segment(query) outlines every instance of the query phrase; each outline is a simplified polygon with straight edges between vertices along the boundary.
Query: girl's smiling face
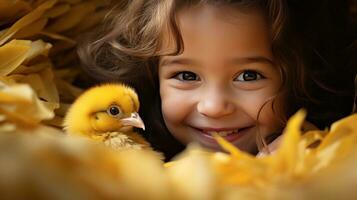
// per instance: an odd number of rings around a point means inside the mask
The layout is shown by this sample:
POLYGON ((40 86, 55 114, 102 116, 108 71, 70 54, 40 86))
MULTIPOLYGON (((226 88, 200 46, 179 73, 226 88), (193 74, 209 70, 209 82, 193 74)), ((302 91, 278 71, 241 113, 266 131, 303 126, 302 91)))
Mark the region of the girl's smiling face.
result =
MULTIPOLYGON (((184 144, 195 141, 209 148, 218 149, 218 145, 210 134, 216 132, 241 149, 253 153, 256 149, 256 135, 258 131, 263 138, 280 129, 281 126, 273 110, 271 100, 278 92, 281 82, 278 68, 275 66, 272 51, 270 34, 267 22, 262 12, 258 9, 238 10, 231 7, 218 7, 206 5, 181 10, 177 17, 184 45, 184 50, 182 54, 175 56, 164 56, 160 58, 159 69, 159 77, 163 116, 166 126, 174 137, 184 144)), ((171 47, 169 43, 164 46, 171 47)))

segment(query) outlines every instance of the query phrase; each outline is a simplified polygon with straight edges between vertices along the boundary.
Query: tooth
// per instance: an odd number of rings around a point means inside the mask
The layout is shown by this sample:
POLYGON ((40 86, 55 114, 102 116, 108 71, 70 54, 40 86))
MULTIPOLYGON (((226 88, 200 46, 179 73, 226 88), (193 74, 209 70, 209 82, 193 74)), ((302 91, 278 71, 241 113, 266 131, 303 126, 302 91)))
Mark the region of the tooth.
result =
POLYGON ((235 130, 232 130, 228 131, 207 131, 207 133, 211 135, 216 134, 217 134, 224 137, 225 136, 226 136, 235 132, 237 132, 235 130))

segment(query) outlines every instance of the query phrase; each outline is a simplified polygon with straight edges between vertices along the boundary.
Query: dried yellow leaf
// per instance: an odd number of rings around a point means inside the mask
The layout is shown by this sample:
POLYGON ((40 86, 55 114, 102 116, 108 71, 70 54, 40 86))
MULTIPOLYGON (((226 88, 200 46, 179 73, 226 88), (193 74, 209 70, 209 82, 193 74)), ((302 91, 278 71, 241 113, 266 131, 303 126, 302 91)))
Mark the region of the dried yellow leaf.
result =
POLYGON ((52 64, 48 61, 43 61, 29 66, 25 65, 21 65, 12 72, 12 74, 26 74, 37 73, 45 69, 46 68, 51 68, 52 66, 52 64))
POLYGON ((74 27, 72 31, 71 30, 71 35, 78 35, 83 32, 86 31, 90 30, 92 28, 96 25, 100 23, 105 17, 106 13, 107 15, 109 11, 109 9, 105 9, 98 12, 96 12, 90 15, 88 15, 83 19, 81 23, 74 27))
POLYGON ((8 43, 3 46, 0 46, 0 76, 4 76, 9 74, 19 66, 27 57, 31 47, 31 43, 30 41, 18 40, 12 40, 12 41, 8 43))
POLYGON ((14 94, 13 94, 5 89, 1 90, 0 91, 0 102, 2 105, 9 104, 24 104, 29 106, 31 102, 30 101, 29 99, 21 97, 21 96, 14 94))
POLYGON ((25 63, 29 62, 33 59, 41 55, 46 56, 47 58, 50 48, 51 50, 52 45, 41 40, 38 40, 33 42, 32 41, 31 46, 30 51, 29 51, 25 61, 23 62, 25 63))
POLYGON ((15 83, 17 82, 12 79, 6 76, 0 76, 0 89, 4 89, 2 88, 7 85, 12 85, 17 84, 15 83))
POLYGON ((56 85, 55 84, 53 78, 52 70, 49 68, 47 68, 40 72, 40 73, 24 75, 18 75, 20 74, 8 76, 17 82, 20 83, 25 83, 31 86, 36 92, 39 97, 49 103, 53 103, 58 106, 55 106, 56 109, 59 105, 59 97, 56 85))
POLYGON ((44 124, 50 126, 60 129, 64 128, 63 127, 63 117, 58 116, 56 115, 55 117, 49 120, 47 120, 43 121, 44 124))
POLYGON ((60 16, 64 14, 70 10, 71 6, 72 5, 66 4, 56 4, 55 6, 47 11, 46 10, 45 16, 49 18, 55 18, 60 16))
POLYGON ((53 39, 60 40, 64 41, 70 44, 72 48, 76 43, 76 41, 68 37, 58 34, 45 31, 41 31, 41 34, 53 39))
POLYGON ((56 0, 48 0, 46 1, 38 7, 20 19, 9 28, 5 33, 0 36, 0 45, 2 45, 6 42, 15 34, 20 30, 27 26, 28 25, 36 21, 41 18, 41 17, 45 11, 53 6, 56 2, 56 0))
MULTIPOLYGON (((58 40, 51 43, 53 44, 53 48, 51 49, 50 56, 54 60, 57 58, 62 58, 62 53, 67 51, 68 49, 69 51, 71 50, 73 51, 76 46, 76 42, 70 42, 70 40, 58 38, 53 38, 58 40)), ((42 32, 46 35, 49 33, 47 32, 42 32)), ((59 34, 55 34, 54 36, 58 35, 59 34)), ((50 36, 49 34, 49 37, 52 37, 52 35, 50 36)))
POLYGON ((353 114, 345 118, 334 123, 331 127, 330 131, 318 147, 316 151, 316 156, 319 161, 319 163, 315 166, 315 170, 322 168, 324 168, 329 165, 333 162, 340 162, 336 160, 345 158, 346 154, 352 151, 351 150, 355 148, 357 141, 356 142, 357 134, 357 127, 356 123, 357 119, 357 114, 353 114))
POLYGON ((11 21, 15 19, 25 13, 29 11, 30 11, 31 7, 30 2, 29 2, 22 0, 15 0, 17 1, 11 0, 4 0, 0 1, 0 22, 6 22, 11 21))
POLYGON ((16 126, 14 124, 10 123, 0 123, 0 133, 12 132, 16 130, 16 126))
MULTIPOLYGON (((71 65, 79 66, 78 65, 77 60, 78 62, 78 56, 76 51, 74 50, 69 50, 71 51, 64 52, 57 56, 62 56, 57 58, 62 58, 60 59, 54 59, 53 61, 56 65, 58 67, 71 67, 71 65)), ((78 67, 74 67, 77 68, 78 70, 78 67)))
POLYGON ((14 107, 6 106, 1 106, 0 109, 0 114, 5 115, 8 123, 13 124, 15 127, 16 125, 23 126, 30 128, 35 127, 38 123, 39 121, 32 118, 29 118, 25 115, 18 113, 23 110, 21 109, 19 109, 13 110, 14 107))
POLYGON ((353 114, 336 122, 332 124, 330 132, 326 137, 319 147, 320 149, 325 147, 326 146, 330 145, 341 138, 343 138, 349 135, 350 134, 356 134, 357 132, 357 114, 353 114))
POLYGON ((8 101, 7 104, 0 104, 1 111, 0 112, 4 114, 9 117, 17 123, 18 122, 22 123, 23 122, 27 124, 34 125, 40 121, 46 119, 50 119, 54 117, 54 113, 45 106, 43 102, 41 102, 32 88, 25 84, 21 84, 7 85, 1 82, 0 83, 0 92, 7 94, 13 97, 18 97, 12 102, 8 101), (18 99, 22 99, 20 104, 18 99), (30 102, 25 104, 23 102, 30 102))
POLYGON ((0 158, 2 165, 0 165, 0 189, 1 193, 10 199, 36 199, 40 196, 44 196, 49 199, 135 199, 146 199, 150 200, 163 199, 170 199, 170 190, 167 178, 163 172, 162 164, 155 155, 142 151, 129 150, 123 151, 115 151, 102 145, 99 145, 83 138, 65 137, 60 131, 43 126, 40 126, 27 134, 26 130, 20 130, 12 134, 0 134, 0 158))
POLYGON ((56 79, 55 81, 60 95, 61 97, 61 101, 64 102, 73 102, 83 91, 84 90, 74 86, 67 81, 65 81, 61 79, 56 79))
POLYGON ((283 171, 289 174, 294 174, 294 170, 297 163, 301 161, 301 150, 299 147, 299 142, 301 137, 301 133, 300 129, 303 123, 306 113, 304 110, 299 110, 295 115, 290 118, 284 131, 282 140, 279 148, 276 152, 274 158, 275 159, 272 163, 274 166, 274 171, 278 172, 278 171, 282 172, 283 171))
POLYGON ((17 32, 11 37, 18 39, 23 39, 31 37, 40 33, 46 25, 48 20, 47 18, 42 18, 24 27, 17 32))
POLYGON ((59 2, 63 2, 71 4, 76 4, 85 0, 59 0, 59 2))
POLYGON ((311 145, 318 143, 322 140, 327 133, 328 132, 324 131, 312 130, 314 131, 309 131, 303 134, 301 139, 301 143, 303 143, 305 148, 307 148, 311 145))
POLYGON ((72 28, 81 22, 84 17, 95 11, 95 5, 91 2, 84 2, 86 3, 81 3, 73 6, 69 12, 58 18, 50 25, 45 29, 49 32, 55 32, 57 33, 62 32, 68 30, 72 28))
POLYGON ((174 161, 172 165, 167 166, 166 170, 175 199, 186 199, 190 200, 201 199, 208 199, 206 200, 214 199, 215 182, 214 177, 214 173, 213 168, 209 160, 210 152, 209 154, 202 149, 194 145, 190 145, 185 153, 181 154, 180 157, 176 158, 178 162, 174 161))

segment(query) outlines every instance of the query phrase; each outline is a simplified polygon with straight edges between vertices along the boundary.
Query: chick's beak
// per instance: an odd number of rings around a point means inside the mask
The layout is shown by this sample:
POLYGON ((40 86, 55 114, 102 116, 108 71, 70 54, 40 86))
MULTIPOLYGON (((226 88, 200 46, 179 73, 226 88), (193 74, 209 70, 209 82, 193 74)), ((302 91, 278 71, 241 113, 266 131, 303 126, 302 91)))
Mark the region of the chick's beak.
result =
POLYGON ((130 117, 125 118, 121 119, 121 121, 124 126, 131 126, 139 128, 143 128, 141 129, 145 130, 145 126, 144 123, 137 112, 133 112, 130 117))

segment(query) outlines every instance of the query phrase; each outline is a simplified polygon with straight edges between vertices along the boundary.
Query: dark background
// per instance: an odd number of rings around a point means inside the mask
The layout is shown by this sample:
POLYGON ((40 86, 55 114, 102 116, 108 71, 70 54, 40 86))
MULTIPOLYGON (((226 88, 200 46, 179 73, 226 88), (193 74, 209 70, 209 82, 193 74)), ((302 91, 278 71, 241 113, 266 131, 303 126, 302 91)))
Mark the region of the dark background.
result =
POLYGON ((318 102, 308 105, 307 109, 315 113, 321 113, 313 116, 309 119, 321 128, 323 128, 333 122, 351 113, 354 99, 354 78, 357 72, 357 0, 288 0, 292 21, 294 24, 294 32, 303 38, 303 48, 307 62, 313 74, 312 75, 318 82, 313 81, 309 82, 308 88, 312 95, 318 102))

